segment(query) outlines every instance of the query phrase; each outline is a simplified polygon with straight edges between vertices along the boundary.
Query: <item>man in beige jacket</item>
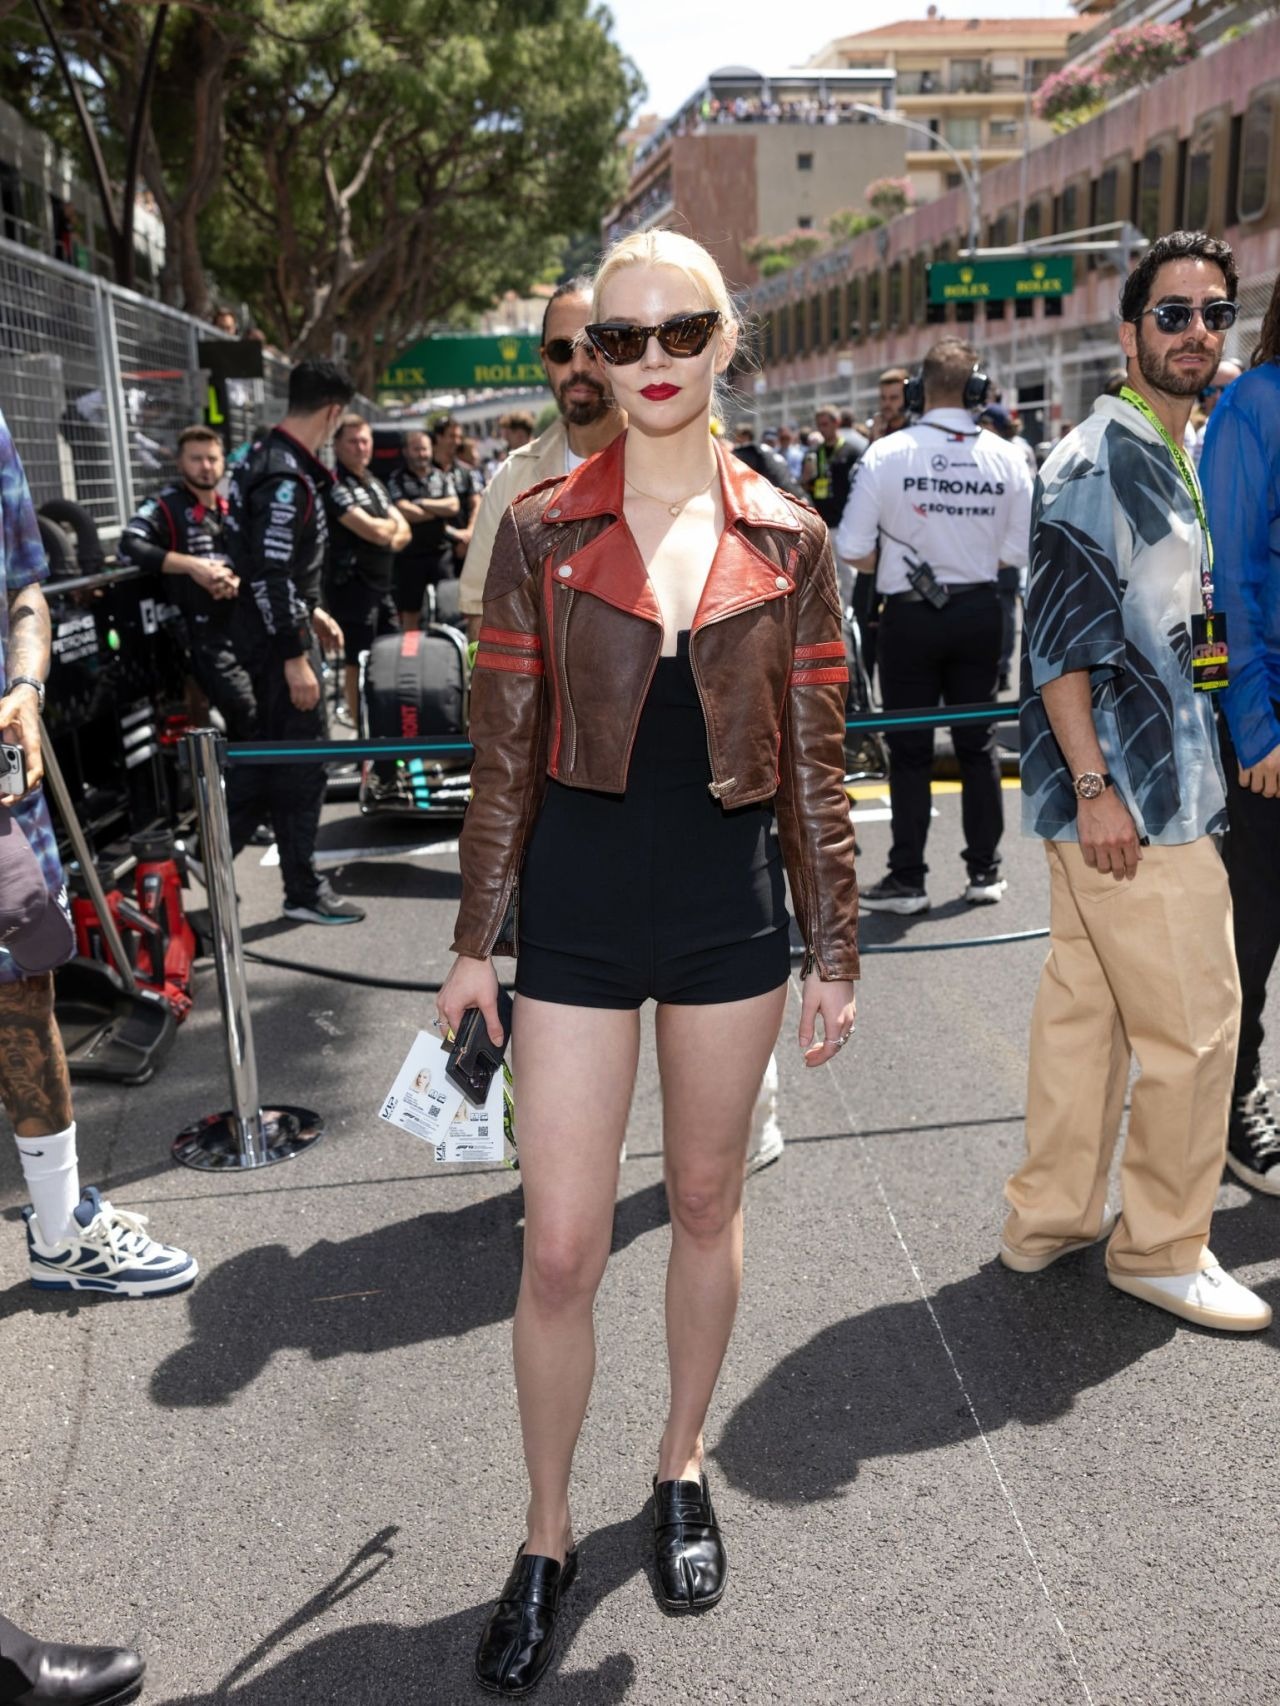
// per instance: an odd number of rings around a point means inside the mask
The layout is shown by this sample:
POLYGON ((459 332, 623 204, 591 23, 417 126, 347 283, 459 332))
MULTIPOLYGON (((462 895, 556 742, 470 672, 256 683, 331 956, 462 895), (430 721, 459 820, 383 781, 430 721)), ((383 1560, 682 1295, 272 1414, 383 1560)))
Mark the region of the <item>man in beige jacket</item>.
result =
POLYGON ((591 315, 590 281, 574 279, 560 286, 549 301, 544 316, 540 354, 561 417, 536 439, 509 454, 495 474, 481 501, 460 579, 460 603, 472 640, 478 636, 486 576, 497 530, 507 508, 523 492, 548 479, 564 475, 611 442, 626 426, 626 417, 614 406, 607 376, 592 346, 581 335, 591 315))

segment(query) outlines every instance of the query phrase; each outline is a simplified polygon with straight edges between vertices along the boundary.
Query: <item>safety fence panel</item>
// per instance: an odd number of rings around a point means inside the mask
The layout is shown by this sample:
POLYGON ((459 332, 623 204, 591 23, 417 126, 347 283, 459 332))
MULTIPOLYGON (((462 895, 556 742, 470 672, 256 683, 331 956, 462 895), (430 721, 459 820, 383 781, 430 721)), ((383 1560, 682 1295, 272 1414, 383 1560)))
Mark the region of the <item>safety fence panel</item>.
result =
POLYGON ((205 385, 198 370, 196 321, 133 293, 108 289, 107 296, 115 337, 115 350, 126 433, 128 489, 126 507, 130 512, 148 491, 176 474, 173 453, 178 433, 186 426, 202 421, 205 414, 205 385))
POLYGON ((115 403, 105 365, 107 339, 101 286, 97 280, 15 244, 0 242, 0 405, 22 457, 37 504, 60 496, 77 500, 99 523, 115 522, 121 501, 119 455, 113 440, 112 417, 115 403))

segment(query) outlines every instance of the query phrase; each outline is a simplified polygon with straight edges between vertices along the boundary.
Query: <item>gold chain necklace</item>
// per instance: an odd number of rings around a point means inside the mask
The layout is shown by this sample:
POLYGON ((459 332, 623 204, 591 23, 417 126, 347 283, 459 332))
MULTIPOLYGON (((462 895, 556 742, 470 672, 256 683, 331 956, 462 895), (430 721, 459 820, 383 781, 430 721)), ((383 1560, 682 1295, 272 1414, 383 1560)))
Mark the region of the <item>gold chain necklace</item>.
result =
POLYGON ((706 491, 718 475, 718 468, 703 486, 676 503, 671 503, 668 499, 645 491, 628 478, 625 482, 627 486, 638 494, 665 506, 672 517, 676 518, 687 504, 706 491))

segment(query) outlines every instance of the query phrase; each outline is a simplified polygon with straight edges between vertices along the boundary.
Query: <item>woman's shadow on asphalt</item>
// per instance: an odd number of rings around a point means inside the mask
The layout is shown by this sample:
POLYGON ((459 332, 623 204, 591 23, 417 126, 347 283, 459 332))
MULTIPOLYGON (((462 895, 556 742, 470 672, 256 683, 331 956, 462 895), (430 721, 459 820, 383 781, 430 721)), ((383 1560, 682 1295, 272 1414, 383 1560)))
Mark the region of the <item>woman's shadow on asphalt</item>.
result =
MULTIPOLYGON (((317 1360, 348 1355, 366 1355, 441 1338, 452 1338, 509 1318, 514 1312, 521 1267, 523 1196, 518 1188, 450 1211, 430 1212, 341 1241, 321 1241, 295 1256, 281 1244, 256 1247, 228 1260, 201 1277, 188 1299, 190 1341, 160 1364, 150 1382, 153 1400, 165 1407, 214 1406, 227 1403, 261 1373, 278 1350, 300 1347, 317 1360)), ((612 1249, 618 1250, 669 1221, 665 1188, 660 1181, 617 1202, 612 1249)))
MULTIPOLYGON (((480 1694, 471 1677, 475 1646, 491 1605, 487 1602, 416 1627, 369 1622, 337 1629, 271 1662, 273 1654, 294 1636, 372 1581, 394 1559, 393 1527, 375 1535, 337 1576, 268 1635, 208 1692, 170 1698, 162 1706, 331 1706, 382 1706, 383 1702, 412 1700, 416 1706, 451 1706, 480 1694)), ((584 1706, 613 1706, 624 1699, 635 1676, 634 1658, 617 1652, 586 1672, 565 1670, 578 1629, 606 1598, 641 1569, 647 1537, 647 1509, 634 1517, 592 1533, 580 1542, 580 1575, 558 1617, 556 1658, 539 1688, 539 1700, 584 1706)))
MULTIPOLYGON (((879 1307, 830 1325, 781 1361, 730 1416, 714 1455, 730 1482, 754 1496, 785 1505, 839 1498, 867 1459, 949 1447, 999 1429, 1011 1422, 1038 1427, 1069 1413, 1079 1393, 1106 1382, 1181 1332, 1203 1332, 1107 1285, 1100 1247, 1031 1277, 1008 1272, 994 1258, 976 1272, 921 1299, 879 1307), (941 1331, 962 1374, 972 1411, 939 1335, 941 1331)), ((1213 1217, 1213 1251, 1227 1271, 1276 1258, 1280 1245, 1277 1204, 1262 1197, 1213 1217)), ((1257 1288, 1280 1313, 1279 1277, 1257 1288)), ((1279 1327, 1256 1337, 1263 1355, 1277 1348, 1279 1327)))

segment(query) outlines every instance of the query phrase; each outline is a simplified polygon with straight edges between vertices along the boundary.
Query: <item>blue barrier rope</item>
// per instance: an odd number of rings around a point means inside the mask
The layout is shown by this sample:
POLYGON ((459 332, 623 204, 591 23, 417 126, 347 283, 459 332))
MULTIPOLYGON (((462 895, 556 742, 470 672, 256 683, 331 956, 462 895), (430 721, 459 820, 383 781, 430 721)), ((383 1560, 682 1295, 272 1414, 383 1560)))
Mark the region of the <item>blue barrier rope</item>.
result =
MULTIPOLYGON (((226 749, 229 763, 269 764, 297 760, 313 762, 348 762, 358 759, 388 759, 473 753, 473 747, 466 741, 433 738, 386 738, 375 740, 328 741, 300 745, 296 743, 251 741, 230 743, 226 749)), ((1017 720, 1017 705, 1007 702, 1000 704, 949 707, 897 713, 867 713, 846 720, 846 731, 857 731, 1007 722, 1017 720)))

